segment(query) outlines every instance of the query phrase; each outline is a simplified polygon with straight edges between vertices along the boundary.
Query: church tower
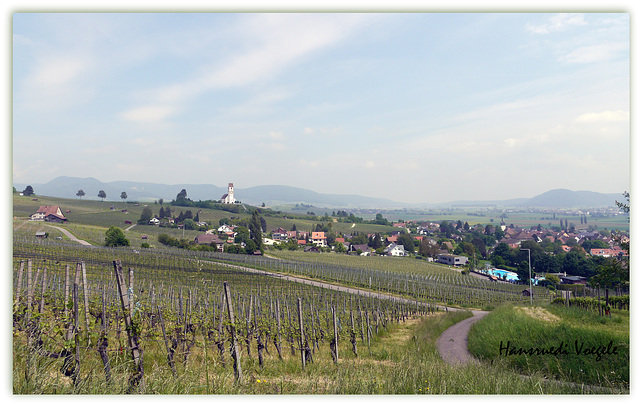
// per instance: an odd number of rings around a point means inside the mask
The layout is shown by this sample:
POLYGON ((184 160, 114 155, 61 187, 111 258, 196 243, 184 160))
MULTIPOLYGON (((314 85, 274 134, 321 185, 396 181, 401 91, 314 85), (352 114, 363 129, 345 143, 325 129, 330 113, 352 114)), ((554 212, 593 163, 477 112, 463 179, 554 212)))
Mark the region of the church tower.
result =
POLYGON ((221 199, 221 202, 225 204, 234 204, 236 201, 234 195, 234 188, 233 183, 229 183, 228 186, 228 193, 224 194, 221 199))
POLYGON ((233 183, 229 183, 228 186, 228 200, 230 204, 231 204, 235 203, 234 192, 234 188, 233 183))

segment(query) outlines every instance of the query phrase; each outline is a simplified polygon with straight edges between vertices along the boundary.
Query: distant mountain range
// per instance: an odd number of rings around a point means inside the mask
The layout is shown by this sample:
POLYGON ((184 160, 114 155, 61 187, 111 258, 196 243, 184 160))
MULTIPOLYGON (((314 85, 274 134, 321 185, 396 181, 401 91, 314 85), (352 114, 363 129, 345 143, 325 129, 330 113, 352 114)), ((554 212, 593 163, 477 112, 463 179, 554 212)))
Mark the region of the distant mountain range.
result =
MULTIPOLYGON (((280 204, 304 204, 322 207, 349 208, 422 208, 480 206, 511 207, 532 207, 563 208, 584 207, 593 208, 615 206, 615 202, 624 200, 622 194, 606 194, 588 191, 574 191, 559 189, 549 191, 531 198, 487 201, 458 201, 436 204, 410 204, 386 199, 346 194, 324 194, 301 188, 278 185, 266 185, 247 188, 235 188, 236 199, 251 205, 260 205, 264 202, 268 206, 280 204)), ((36 194, 64 198, 79 198, 75 195, 81 188, 86 194, 85 199, 98 199, 98 191, 105 190, 107 200, 118 201, 122 192, 126 192, 129 201, 153 201, 161 198, 167 201, 173 200, 182 189, 187 190, 187 197, 193 200, 218 200, 227 192, 227 188, 213 185, 197 184, 168 185, 162 184, 126 181, 102 182, 92 177, 84 178, 60 176, 44 184, 31 184, 36 194)), ((19 191, 23 191, 27 184, 14 183, 14 187, 19 191)))

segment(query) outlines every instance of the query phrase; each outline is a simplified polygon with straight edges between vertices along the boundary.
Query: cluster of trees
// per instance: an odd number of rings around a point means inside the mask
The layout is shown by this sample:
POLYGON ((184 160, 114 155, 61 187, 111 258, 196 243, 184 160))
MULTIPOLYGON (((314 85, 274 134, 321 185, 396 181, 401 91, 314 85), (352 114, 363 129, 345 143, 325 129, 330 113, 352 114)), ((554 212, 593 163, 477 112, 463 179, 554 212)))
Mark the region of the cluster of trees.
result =
POLYGON ((177 195, 175 199, 170 202, 170 205, 175 206, 190 207, 210 209, 216 209, 234 213, 240 213, 243 209, 241 205, 240 206, 240 201, 236 201, 236 204, 224 204, 220 203, 220 200, 204 200, 194 201, 187 197, 187 193, 186 189, 182 189, 177 195))
MULTIPOLYGON (((532 272, 540 274, 565 272, 572 275, 590 278, 596 274, 599 266, 604 265, 607 259, 603 257, 587 255, 583 246, 574 246, 568 253, 563 250, 559 242, 553 243, 546 240, 540 243, 532 241, 525 241, 521 243, 520 248, 510 248, 506 243, 499 243, 491 255, 490 259, 493 266, 517 272, 521 281, 528 278, 529 265, 528 261, 530 252, 532 272)), ((601 246, 601 241, 587 242, 587 244, 601 246)))
POLYGON ((22 194, 25 196, 30 196, 35 194, 35 193, 31 185, 27 185, 25 189, 23 190, 22 194))
POLYGON ((126 237, 122 229, 116 226, 112 226, 106 231, 105 236, 105 246, 111 247, 126 246, 130 246, 130 242, 126 237))

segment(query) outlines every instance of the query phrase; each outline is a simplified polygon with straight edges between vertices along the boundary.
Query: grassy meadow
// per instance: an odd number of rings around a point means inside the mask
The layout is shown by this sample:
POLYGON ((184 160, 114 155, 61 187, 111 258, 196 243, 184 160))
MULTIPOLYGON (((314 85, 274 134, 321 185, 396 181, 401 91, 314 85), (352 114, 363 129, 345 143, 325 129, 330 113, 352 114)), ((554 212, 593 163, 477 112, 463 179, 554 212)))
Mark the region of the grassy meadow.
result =
POLYGON ((550 305, 540 307, 534 307, 505 305, 498 308, 474 325, 469 336, 469 349, 473 355, 487 362, 509 368, 521 374, 541 373, 549 378, 583 384, 608 387, 629 388, 630 376, 630 336, 629 311, 612 310, 612 315, 608 317, 578 308, 550 305))

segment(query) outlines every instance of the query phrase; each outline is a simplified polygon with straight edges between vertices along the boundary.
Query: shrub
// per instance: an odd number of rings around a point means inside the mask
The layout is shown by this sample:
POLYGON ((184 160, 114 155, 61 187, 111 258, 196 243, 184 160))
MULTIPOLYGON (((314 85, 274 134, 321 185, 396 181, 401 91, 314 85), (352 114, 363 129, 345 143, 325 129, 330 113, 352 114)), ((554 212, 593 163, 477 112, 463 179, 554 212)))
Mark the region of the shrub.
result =
POLYGON ((119 227, 113 226, 106 231, 105 242, 105 246, 115 247, 120 246, 128 246, 130 245, 129 241, 124 234, 124 232, 119 227))

